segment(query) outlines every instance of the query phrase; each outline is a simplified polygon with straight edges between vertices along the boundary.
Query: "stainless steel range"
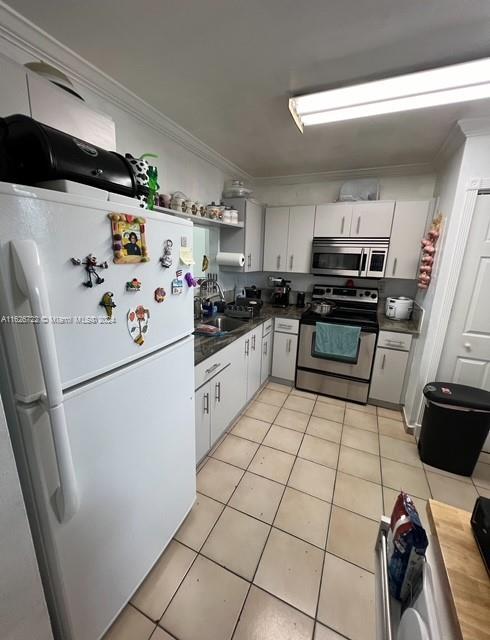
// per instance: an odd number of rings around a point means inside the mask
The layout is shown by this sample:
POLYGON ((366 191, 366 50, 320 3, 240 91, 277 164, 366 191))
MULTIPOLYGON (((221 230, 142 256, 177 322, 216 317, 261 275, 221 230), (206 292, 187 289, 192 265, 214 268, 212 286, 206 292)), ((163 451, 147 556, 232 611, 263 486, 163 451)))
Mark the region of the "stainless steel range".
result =
POLYGON ((378 290, 362 288, 341 288, 328 285, 315 285, 312 294, 312 305, 306 310, 301 319, 300 326, 295 386, 300 389, 361 403, 367 403, 378 332, 377 314, 378 290), (315 348, 316 326, 318 322, 360 327, 360 334, 355 361, 344 362, 318 354, 315 348), (327 314, 318 313, 323 309, 328 309, 327 305, 320 304, 326 302, 331 304, 331 311, 327 314))

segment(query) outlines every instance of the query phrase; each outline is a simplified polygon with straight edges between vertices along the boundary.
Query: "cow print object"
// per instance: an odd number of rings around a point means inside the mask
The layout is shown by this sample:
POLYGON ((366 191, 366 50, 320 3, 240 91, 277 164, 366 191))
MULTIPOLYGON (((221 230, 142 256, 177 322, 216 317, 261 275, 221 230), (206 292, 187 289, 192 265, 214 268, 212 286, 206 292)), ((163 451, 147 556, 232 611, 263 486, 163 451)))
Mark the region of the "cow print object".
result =
POLYGON ((139 202, 141 208, 146 208, 147 204, 147 195, 141 193, 143 190, 146 194, 149 182, 149 163, 145 160, 134 158, 131 154, 127 153, 125 156, 131 167, 138 189, 137 199, 139 202))

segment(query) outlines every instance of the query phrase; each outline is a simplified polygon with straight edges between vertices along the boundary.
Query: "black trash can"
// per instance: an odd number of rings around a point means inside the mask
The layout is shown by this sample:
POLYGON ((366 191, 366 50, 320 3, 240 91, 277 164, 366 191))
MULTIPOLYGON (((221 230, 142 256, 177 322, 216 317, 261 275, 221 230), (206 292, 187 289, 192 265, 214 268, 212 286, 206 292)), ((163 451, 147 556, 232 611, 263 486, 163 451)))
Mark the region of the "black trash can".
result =
POLYGON ((423 392, 426 399, 426 404, 418 446, 421 460, 430 465, 460 475, 471 476, 490 428, 490 392, 480 389, 458 384, 439 382, 432 382, 425 386, 423 392))

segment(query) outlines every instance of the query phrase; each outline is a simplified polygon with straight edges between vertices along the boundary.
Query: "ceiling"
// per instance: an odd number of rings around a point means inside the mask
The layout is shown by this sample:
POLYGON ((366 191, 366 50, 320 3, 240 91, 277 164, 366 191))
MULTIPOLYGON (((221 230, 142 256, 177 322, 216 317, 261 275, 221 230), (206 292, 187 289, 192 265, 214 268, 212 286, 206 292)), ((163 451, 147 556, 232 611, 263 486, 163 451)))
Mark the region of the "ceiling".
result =
POLYGON ((490 115, 490 100, 313 127, 301 135, 288 112, 288 96, 309 90, 490 55, 490 3, 486 0, 362 0, 159 0, 42 0, 9 0, 12 7, 73 50, 137 94, 248 173, 257 177, 286 175, 431 161, 454 123, 461 117, 490 115))

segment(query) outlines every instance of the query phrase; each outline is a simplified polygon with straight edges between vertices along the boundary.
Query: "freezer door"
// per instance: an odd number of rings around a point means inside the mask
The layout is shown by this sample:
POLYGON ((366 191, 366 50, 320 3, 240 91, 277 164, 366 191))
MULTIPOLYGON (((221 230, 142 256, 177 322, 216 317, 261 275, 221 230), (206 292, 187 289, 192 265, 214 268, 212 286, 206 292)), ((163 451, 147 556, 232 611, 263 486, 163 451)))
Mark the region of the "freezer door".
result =
POLYGON ((64 389, 120 366, 191 334, 193 330, 193 291, 184 283, 182 295, 171 295, 171 282, 177 269, 193 271, 180 262, 179 255, 182 242, 192 248, 192 223, 170 216, 115 204, 109 208, 107 202, 85 199, 40 189, 34 190, 48 201, 20 188, 10 193, 6 185, 0 185, 0 326, 5 342, 17 398, 24 402, 35 400, 44 389, 36 341, 32 324, 22 322, 32 311, 32 304, 18 286, 19 272, 26 268, 25 278, 32 282, 42 270, 48 302, 49 328, 53 331, 62 385, 64 389), (113 264, 111 224, 107 214, 112 211, 145 217, 149 262, 132 264, 113 264), (127 320, 128 311, 139 305, 148 309, 150 318, 144 344, 138 345, 130 336, 127 320), (109 268, 97 270, 104 282, 90 288, 83 285, 87 275, 83 267, 72 264, 71 257, 82 259, 92 252, 99 261, 107 261, 109 268), (38 252, 39 263, 35 270, 14 260, 16 240, 33 239, 38 252), (114 294, 113 322, 104 323, 106 312, 100 301, 106 291, 114 294), (159 261, 166 240, 173 242, 172 266, 164 268, 159 261), (156 303, 154 295, 157 287, 163 287, 168 295, 163 303, 156 303), (141 283, 141 291, 126 291, 126 284, 136 277, 141 283))
POLYGON ((60 636, 67 640, 98 640, 131 596, 167 545, 195 500, 195 456, 193 366, 193 341, 191 337, 66 394, 65 405, 69 436, 80 500, 79 509, 67 523, 60 524, 52 504, 52 497, 59 483, 57 475, 48 417, 41 403, 17 407, 24 440, 45 553, 49 559, 49 575, 45 567, 43 573, 46 582, 46 575, 56 603, 56 618, 61 631, 60 636))

